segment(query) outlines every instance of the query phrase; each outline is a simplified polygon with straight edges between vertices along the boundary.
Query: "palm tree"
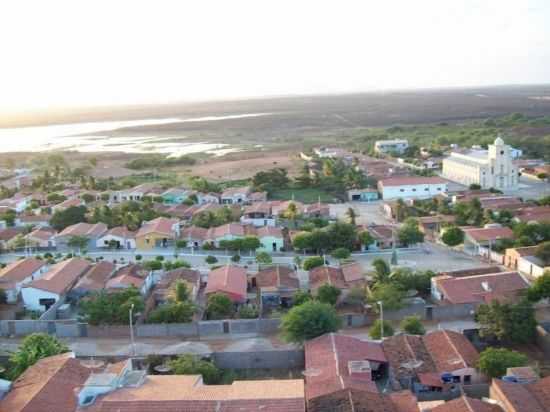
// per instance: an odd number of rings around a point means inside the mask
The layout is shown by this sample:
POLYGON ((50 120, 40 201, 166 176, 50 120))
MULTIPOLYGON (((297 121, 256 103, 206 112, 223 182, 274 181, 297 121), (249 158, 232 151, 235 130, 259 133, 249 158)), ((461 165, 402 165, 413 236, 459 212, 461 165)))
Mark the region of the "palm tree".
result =
POLYGON ((389 282, 391 274, 390 268, 387 262, 381 258, 373 259, 372 265, 375 269, 375 275, 374 277, 375 283, 385 283, 389 282))
POLYGON ((284 213, 284 216, 292 222, 293 229, 294 228, 296 228, 296 219, 298 215, 298 210, 297 206, 294 202, 290 202, 287 208, 284 213))
POLYGON ((358 216, 357 212, 351 207, 349 207, 346 212, 346 214, 349 219, 351 224, 355 226, 356 224, 356 219, 358 216))

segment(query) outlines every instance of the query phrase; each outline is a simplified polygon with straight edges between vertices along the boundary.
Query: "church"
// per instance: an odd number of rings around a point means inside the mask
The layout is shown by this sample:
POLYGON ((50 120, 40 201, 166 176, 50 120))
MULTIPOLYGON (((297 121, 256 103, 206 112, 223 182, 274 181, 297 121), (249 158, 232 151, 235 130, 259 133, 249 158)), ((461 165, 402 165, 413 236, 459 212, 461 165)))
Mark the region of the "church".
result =
POLYGON ((518 188, 518 168, 513 164, 512 160, 511 147, 505 144, 502 138, 498 137, 493 144, 488 146, 488 150, 473 150, 467 153, 452 152, 450 156, 443 160, 442 177, 461 184, 468 186, 472 184, 478 184, 483 189, 495 188, 501 190, 512 190, 518 188))

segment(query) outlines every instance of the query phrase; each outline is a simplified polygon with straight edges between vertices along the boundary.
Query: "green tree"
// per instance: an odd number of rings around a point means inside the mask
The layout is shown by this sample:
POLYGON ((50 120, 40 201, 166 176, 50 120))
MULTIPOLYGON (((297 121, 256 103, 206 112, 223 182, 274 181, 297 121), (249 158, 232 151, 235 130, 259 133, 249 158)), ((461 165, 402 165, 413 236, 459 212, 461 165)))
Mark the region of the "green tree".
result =
POLYGON ((346 259, 350 257, 350 252, 348 249, 344 248, 336 248, 338 249, 334 249, 331 253, 331 256, 335 258, 335 259, 342 260, 346 259))
POLYGON ((399 241, 406 246, 424 242, 424 234, 419 230, 418 221, 413 218, 409 218, 404 222, 403 226, 399 229, 398 234, 399 241))
POLYGON ((308 291, 299 290, 294 293, 292 301, 294 306, 297 306, 302 304, 313 299, 309 291, 308 291))
POLYGON ((74 206, 66 209, 62 211, 55 212, 50 220, 50 225, 58 231, 61 231, 67 227, 72 225, 86 221, 86 216, 87 210, 85 206, 80 206, 76 207, 74 206))
POLYGON ((391 283, 376 283, 371 289, 370 293, 368 297, 368 301, 372 304, 376 311, 380 309, 376 303, 382 301, 384 310, 395 310, 399 309, 403 307, 403 301, 405 294, 399 287, 391 283))
POLYGON ((129 324, 129 314, 131 306, 134 305, 133 313, 135 314, 144 310, 144 301, 138 289, 132 286, 116 293, 108 293, 104 290, 95 293, 84 299, 80 300, 80 307, 85 318, 91 325, 112 324, 129 324))
POLYGON ((372 265, 375 269, 374 280, 377 283, 387 283, 390 281, 390 277, 391 273, 390 268, 388 264, 383 258, 377 258, 372 261, 372 265))
POLYGON ((456 246, 462 243, 464 239, 464 232, 459 227, 455 226, 451 226, 445 230, 441 238, 444 243, 449 246, 456 246))
POLYGON ((252 183, 254 190, 259 191, 267 191, 268 193, 288 187, 290 181, 288 177, 288 173, 286 169, 280 168, 276 168, 266 171, 261 171, 255 174, 252 179, 252 183))
POLYGON ((281 325, 282 335, 286 341, 302 344, 304 341, 309 340, 327 333, 335 332, 341 327, 341 320, 337 314, 333 306, 317 301, 306 301, 300 305, 292 307, 283 317, 281 325))
POLYGON ((336 303, 341 293, 341 290, 334 286, 327 283, 325 283, 318 288, 317 293, 317 298, 320 302, 329 304, 334 306, 336 303))
POLYGON ((239 308, 238 315, 239 313, 239 318, 244 319, 254 319, 258 318, 258 310, 255 308, 249 305, 244 305, 239 308))
POLYGON ((260 241, 257 237, 253 236, 246 236, 242 241, 242 249, 245 250, 254 250, 258 249, 261 245, 260 241))
POLYGON ((536 329, 537 323, 534 310, 531 304, 525 300, 515 304, 502 304, 496 300, 488 304, 484 304, 480 305, 475 314, 475 319, 480 325, 480 336, 487 339, 516 344, 532 343, 536 337, 536 329))
POLYGON ((272 263, 272 258, 270 254, 266 252, 258 252, 256 255, 256 261, 260 264, 268 264, 272 263))
POLYGON ((487 347, 479 356, 478 365, 479 370, 490 378, 500 378, 506 374, 506 368, 528 366, 528 357, 521 353, 504 348, 487 347))
POLYGON ((541 243, 537 246, 535 252, 535 256, 538 258, 546 265, 550 264, 550 241, 549 241, 541 243))
POLYGON ((363 231, 358 234, 359 241, 362 242, 360 243, 366 247, 370 246, 371 245, 375 242, 375 240, 371 234, 367 231, 363 231))
POLYGON ((161 270, 163 267, 162 263, 160 261, 156 260, 150 260, 152 261, 147 261, 143 263, 143 267, 148 270, 150 271, 161 270))
POLYGON ((406 317, 402 320, 400 324, 400 328, 409 334, 416 335, 424 335, 426 331, 419 317, 414 315, 406 317))
POLYGON ((44 333, 35 333, 25 337, 22 341, 17 351, 12 354, 9 359, 10 365, 8 373, 10 379, 14 380, 18 377, 29 367, 33 365, 39 360, 51 356, 70 351, 69 348, 55 337, 44 333))
POLYGON ((312 256, 314 257, 309 257, 305 259, 302 266, 304 270, 308 271, 316 267, 324 265, 324 258, 319 256, 312 256))
POLYGON ((206 311, 208 319, 214 320, 221 319, 225 319, 233 317, 235 311, 234 306, 231 300, 225 295, 220 293, 216 293, 208 296, 206 311))
POLYGON ((222 371, 217 368, 212 362, 199 359, 195 355, 189 354, 182 355, 179 355, 176 359, 170 360, 167 364, 175 375, 201 375, 205 384, 209 385, 213 385, 221 383, 222 375, 222 371))
POLYGON ((238 263, 239 262, 241 258, 240 255, 236 254, 231 257, 231 261, 234 263, 238 263))
POLYGON ((173 301, 160 305, 150 313, 147 321, 150 323, 186 323, 192 321, 196 308, 191 302, 185 301, 173 301))
POLYGON ((294 237, 292 241, 293 248, 297 250, 304 251, 311 249, 312 241, 312 237, 311 233, 307 232, 303 232, 298 234, 294 236, 294 237))
MULTIPOLYGON (((378 340, 381 339, 382 328, 380 319, 376 319, 373 323, 369 329, 368 333, 370 338, 378 340)), ((389 337, 394 335, 394 329, 388 321, 383 321, 383 325, 384 337, 389 337)))
POLYGON ((89 242, 88 238, 84 236, 73 236, 69 238, 67 242, 67 246, 74 250, 76 249, 80 252, 81 250, 86 248, 89 242))
POLYGON ((356 223, 356 219, 358 216, 357 212, 351 207, 349 207, 346 212, 346 216, 348 217, 350 224, 354 225, 355 227, 356 223))
POLYGON ((287 207, 287 208, 283 213, 283 217, 287 219, 291 222, 292 222, 292 226, 295 230, 296 226, 296 219, 297 219, 299 215, 299 211, 297 206, 295 202, 290 202, 287 207))
POLYGON ((205 261, 206 263, 211 265, 214 264, 218 262, 218 260, 215 256, 209 255, 205 258, 205 261))
POLYGON ((533 302, 537 302, 543 299, 550 298, 550 271, 545 271, 542 276, 538 277, 533 283, 528 290, 527 296, 529 301, 533 302))

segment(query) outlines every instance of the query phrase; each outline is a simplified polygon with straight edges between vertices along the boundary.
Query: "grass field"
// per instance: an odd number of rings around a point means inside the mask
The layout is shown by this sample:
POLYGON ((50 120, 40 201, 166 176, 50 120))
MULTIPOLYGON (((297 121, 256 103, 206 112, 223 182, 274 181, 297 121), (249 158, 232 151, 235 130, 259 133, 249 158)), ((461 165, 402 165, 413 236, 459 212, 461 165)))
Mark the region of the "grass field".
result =
POLYGON ((289 189, 281 190, 274 192, 270 195, 270 199, 277 200, 291 200, 294 196, 294 200, 304 203, 314 203, 319 201, 319 197, 321 202, 328 203, 333 202, 335 198, 330 194, 322 190, 314 188, 307 188, 305 189, 289 189))

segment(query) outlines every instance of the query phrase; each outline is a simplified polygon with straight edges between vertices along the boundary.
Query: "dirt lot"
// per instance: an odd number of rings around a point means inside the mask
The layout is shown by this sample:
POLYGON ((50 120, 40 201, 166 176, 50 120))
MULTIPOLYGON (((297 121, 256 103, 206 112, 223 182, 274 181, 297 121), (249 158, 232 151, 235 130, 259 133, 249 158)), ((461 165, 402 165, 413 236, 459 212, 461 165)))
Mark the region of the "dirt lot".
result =
POLYGON ((249 178, 259 171, 280 167, 287 169, 290 175, 295 174, 298 170, 299 163, 297 159, 293 157, 291 153, 283 152, 275 152, 271 153, 263 152, 249 152, 240 154, 232 154, 223 158, 228 160, 212 159, 207 161, 203 164, 192 167, 192 174, 207 178, 214 181, 237 180, 249 178))

